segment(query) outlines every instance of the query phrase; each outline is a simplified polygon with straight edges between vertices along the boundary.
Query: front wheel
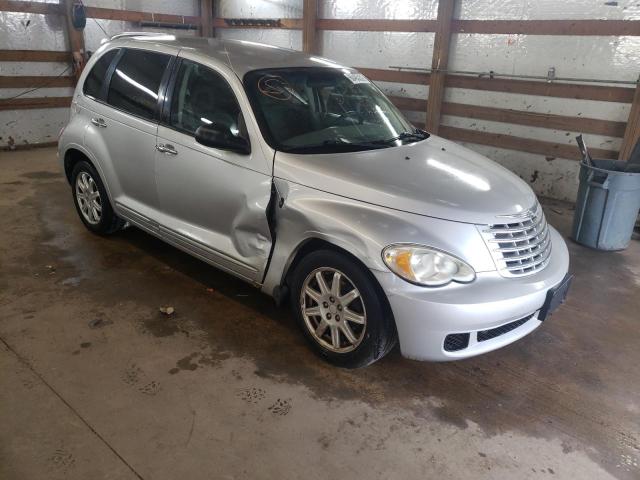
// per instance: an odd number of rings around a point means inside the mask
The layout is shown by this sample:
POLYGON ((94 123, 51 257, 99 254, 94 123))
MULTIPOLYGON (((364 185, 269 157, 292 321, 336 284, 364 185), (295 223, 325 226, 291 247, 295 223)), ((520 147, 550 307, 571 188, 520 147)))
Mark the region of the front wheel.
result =
POLYGON ((383 357, 395 344, 397 338, 393 320, 384 300, 369 272, 345 255, 331 250, 324 250, 311 253, 302 259, 293 272, 291 282, 291 305, 296 318, 305 335, 317 353, 332 364, 347 368, 355 368, 368 365, 383 357))

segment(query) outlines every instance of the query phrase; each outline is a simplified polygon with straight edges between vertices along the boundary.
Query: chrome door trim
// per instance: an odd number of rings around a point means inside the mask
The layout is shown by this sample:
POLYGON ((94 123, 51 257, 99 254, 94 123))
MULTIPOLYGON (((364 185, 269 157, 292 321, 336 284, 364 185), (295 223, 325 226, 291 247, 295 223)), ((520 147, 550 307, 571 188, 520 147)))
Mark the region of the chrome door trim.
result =
POLYGON ((130 223, 154 235, 159 236, 159 232, 158 223, 143 215, 131 208, 126 206, 120 202, 116 201, 115 204, 116 213, 130 223))

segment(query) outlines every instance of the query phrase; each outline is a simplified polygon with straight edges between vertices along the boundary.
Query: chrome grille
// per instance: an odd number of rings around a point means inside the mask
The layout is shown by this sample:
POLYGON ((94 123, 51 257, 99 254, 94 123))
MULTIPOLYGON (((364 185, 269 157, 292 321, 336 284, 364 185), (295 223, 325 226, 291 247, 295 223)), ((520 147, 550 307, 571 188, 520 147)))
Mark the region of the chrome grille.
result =
POLYGON ((498 217, 504 219, 506 223, 498 223, 479 228, 490 251, 499 272, 504 276, 511 277, 531 274, 544 268, 548 263, 552 248, 549 228, 541 207, 537 202, 535 207, 520 215, 498 217))

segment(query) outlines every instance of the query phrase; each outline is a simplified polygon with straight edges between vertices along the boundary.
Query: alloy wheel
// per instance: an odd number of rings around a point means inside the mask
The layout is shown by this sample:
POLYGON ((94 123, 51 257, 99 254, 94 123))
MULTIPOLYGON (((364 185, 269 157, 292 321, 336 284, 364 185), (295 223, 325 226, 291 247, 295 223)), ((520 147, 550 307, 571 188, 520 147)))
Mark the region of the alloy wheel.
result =
POLYGON ((302 286, 300 297, 300 308, 307 328, 316 342, 329 351, 337 353, 347 353, 355 350, 362 341, 365 335, 367 319, 365 307, 362 296, 351 280, 343 273, 333 268, 324 267, 313 270, 305 279, 302 286))
POLYGON ((89 173, 82 171, 77 175, 75 189, 76 201, 85 220, 92 225, 96 225, 100 222, 102 214, 102 205, 101 198, 98 187, 96 183, 89 173))

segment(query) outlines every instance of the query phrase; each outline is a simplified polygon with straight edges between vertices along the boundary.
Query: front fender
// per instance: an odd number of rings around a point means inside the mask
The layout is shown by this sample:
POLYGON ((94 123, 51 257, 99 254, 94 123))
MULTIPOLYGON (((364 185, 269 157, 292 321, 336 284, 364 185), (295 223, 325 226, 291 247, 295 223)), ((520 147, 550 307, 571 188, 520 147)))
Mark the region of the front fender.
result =
POLYGON ((311 239, 321 239, 341 248, 355 256, 372 271, 389 272, 381 256, 383 248, 394 243, 414 243, 432 246, 451 253, 468 262, 476 272, 495 270, 495 266, 484 242, 474 225, 449 221, 402 212, 331 194, 280 179, 274 179, 280 200, 274 216, 276 238, 270 265, 262 287, 264 292, 271 295, 283 282, 287 271, 300 248, 311 239))

